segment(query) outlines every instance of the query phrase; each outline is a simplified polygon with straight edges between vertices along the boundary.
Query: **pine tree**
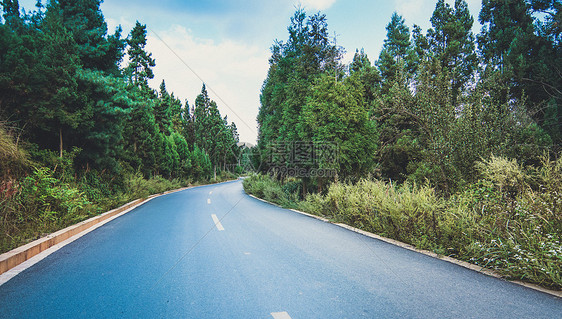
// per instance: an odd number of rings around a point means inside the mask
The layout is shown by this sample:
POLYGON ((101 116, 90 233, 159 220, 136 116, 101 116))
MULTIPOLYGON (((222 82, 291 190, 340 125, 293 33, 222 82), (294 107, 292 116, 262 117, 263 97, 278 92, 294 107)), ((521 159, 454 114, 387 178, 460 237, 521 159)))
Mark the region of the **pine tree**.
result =
POLYGON ((126 97, 126 85, 122 79, 104 75, 100 71, 83 70, 78 73, 78 89, 84 109, 90 110, 92 116, 82 122, 78 130, 73 133, 75 143, 81 150, 76 159, 76 165, 85 169, 95 169, 113 174, 118 173, 121 169, 120 161, 123 155, 123 134, 125 121, 128 115, 128 110, 132 107, 131 100, 126 97))
POLYGON ((562 53, 559 40, 560 34, 551 22, 560 20, 560 11, 561 5, 548 1, 530 1, 518 0, 496 1, 484 0, 482 10, 479 17, 480 21, 484 26, 478 38, 481 53, 488 67, 500 73, 502 81, 509 84, 503 92, 500 98, 501 103, 505 103, 513 99, 519 101, 526 101, 527 112, 557 140, 562 137, 562 121, 560 121, 562 109, 556 95, 562 82, 559 65, 562 60, 562 53), (548 10, 553 14, 552 18, 547 19, 546 23, 551 25, 552 34, 545 33, 544 25, 539 18, 534 22, 533 15, 533 7, 539 12, 543 10, 548 10))
POLYGON ((130 109, 128 111, 129 116, 124 126, 124 159, 134 170, 138 170, 147 178, 159 173, 161 161, 160 160, 164 154, 163 146, 163 137, 160 133, 154 117, 152 101, 146 99, 142 96, 135 92, 128 92, 128 98, 132 100, 130 109))
POLYGON ((155 104, 154 110, 155 114, 155 119, 161 133, 165 135, 169 135, 172 131, 172 117, 171 108, 173 99, 171 95, 167 92, 166 87, 164 79, 160 86, 160 90, 158 99, 155 104))
POLYGON ((23 21, 20 15, 19 9, 19 4, 18 0, 2 0, 1 4, 3 8, 3 16, 6 25, 10 26, 13 30, 17 30, 23 26, 23 21))
POLYGON ((364 93, 364 98, 367 104, 367 105, 371 106, 379 90, 380 90, 381 78, 377 68, 372 65, 368 57, 365 53, 363 49, 362 48, 360 52, 357 49, 352 62, 349 67, 350 76, 358 78, 363 87, 364 93))
POLYGON ((443 0, 439 0, 431 18, 432 28, 428 32, 428 36, 429 42, 433 56, 440 61, 442 68, 447 68, 451 73, 452 88, 453 92, 452 97, 452 103, 456 106, 458 97, 462 89, 471 78, 476 70, 478 61, 475 51, 474 36, 471 30, 473 25, 473 19, 469 12, 467 4, 465 0, 456 0, 453 9, 443 0))
POLYGON ((29 70, 30 74, 34 79, 31 90, 33 95, 27 102, 28 116, 26 120, 30 122, 34 141, 51 149, 58 149, 61 158, 65 147, 65 140, 72 137, 74 132, 89 116, 89 112, 83 108, 78 99, 78 95, 76 75, 80 67, 77 52, 77 47, 69 32, 64 27, 60 10, 55 2, 47 6, 47 11, 41 26, 41 32, 37 34, 35 42, 37 53, 36 62, 32 64, 33 69, 29 70))
POLYGON ((185 104, 182 110, 181 116, 182 120, 182 129, 183 135, 191 150, 195 144, 195 132, 194 115, 194 111, 189 105, 188 101, 186 100, 185 104))
POLYGON ((78 47, 78 53, 82 65, 85 68, 102 71, 113 74, 117 74, 119 69, 119 63, 122 59, 125 42, 121 38, 121 27, 119 26, 113 35, 107 37, 107 25, 100 8, 102 0, 54 0, 53 2, 57 2, 62 13, 64 25, 71 33, 78 47))
POLYGON ((389 86, 385 83, 390 83, 395 80, 399 69, 404 69, 409 74, 413 67, 412 55, 410 51, 411 47, 409 28, 405 24, 405 20, 394 11, 390 23, 386 26, 387 36, 384 42, 382 51, 377 62, 383 81, 385 89, 388 90, 389 86))
POLYGON ((298 124, 299 117, 310 93, 310 89, 317 78, 326 73, 331 75, 335 82, 343 77, 341 61, 341 50, 330 41, 326 16, 319 13, 308 18, 303 9, 297 9, 292 18, 288 28, 289 38, 287 42, 276 41, 272 48, 272 53, 268 75, 263 85, 260 97, 261 107, 258 115, 259 131, 259 146, 262 151, 266 151, 268 144, 285 141, 298 141, 299 137, 295 129, 298 124))
POLYGON ((154 76, 152 69, 155 65, 155 61, 152 57, 152 54, 145 51, 145 49, 147 38, 146 25, 142 25, 137 21, 135 26, 132 30, 127 41, 128 46, 127 53, 129 57, 129 65, 125 68, 124 73, 132 86, 137 87, 144 95, 152 98, 155 95, 153 91, 148 85, 148 80, 153 78, 154 76))
POLYGON ((355 77, 349 77, 335 84, 329 76, 324 75, 316 81, 311 96, 303 109, 297 129, 302 140, 326 143, 330 143, 333 152, 337 152, 337 158, 321 157, 316 159, 319 166, 315 168, 336 169, 340 177, 353 177, 358 178, 369 172, 372 167, 375 152, 377 145, 377 137, 375 127, 375 123, 369 120, 368 109, 363 96, 363 87, 355 77))

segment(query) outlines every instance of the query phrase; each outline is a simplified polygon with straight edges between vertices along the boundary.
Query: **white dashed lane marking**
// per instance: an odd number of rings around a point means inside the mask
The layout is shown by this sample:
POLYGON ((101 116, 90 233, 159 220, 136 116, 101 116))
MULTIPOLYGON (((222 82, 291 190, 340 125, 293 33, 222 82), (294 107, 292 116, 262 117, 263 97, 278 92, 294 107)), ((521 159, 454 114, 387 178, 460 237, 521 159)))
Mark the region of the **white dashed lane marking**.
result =
POLYGON ((275 312, 270 314, 275 318, 273 319, 291 319, 291 318, 287 312, 275 312))
POLYGON ((219 231, 223 231, 225 230, 220 221, 215 214, 212 214, 211 216, 215 224, 215 225, 219 231))

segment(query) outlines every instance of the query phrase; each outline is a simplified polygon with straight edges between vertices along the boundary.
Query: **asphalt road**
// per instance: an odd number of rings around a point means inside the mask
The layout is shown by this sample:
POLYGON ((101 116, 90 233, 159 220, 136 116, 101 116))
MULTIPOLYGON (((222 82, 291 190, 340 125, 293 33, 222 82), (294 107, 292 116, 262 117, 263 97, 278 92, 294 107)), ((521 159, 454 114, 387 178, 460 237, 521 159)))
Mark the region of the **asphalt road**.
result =
POLYGON ((391 245, 297 213, 270 205, 245 195, 240 180, 190 189, 157 198, 91 232, 62 248, 21 273, 0 287, 0 318, 320 318, 562 318, 562 300, 552 296, 497 279, 436 259, 391 245))

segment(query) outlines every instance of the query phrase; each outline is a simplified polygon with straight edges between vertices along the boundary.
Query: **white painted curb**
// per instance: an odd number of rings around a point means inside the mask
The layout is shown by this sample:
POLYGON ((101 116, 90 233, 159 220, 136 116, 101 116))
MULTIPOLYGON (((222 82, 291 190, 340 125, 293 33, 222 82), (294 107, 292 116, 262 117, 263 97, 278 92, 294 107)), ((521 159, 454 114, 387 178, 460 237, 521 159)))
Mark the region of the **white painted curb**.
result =
MULTIPOLYGON (((354 232, 371 238, 377 239, 390 244, 406 249, 448 262, 483 274, 489 276, 504 280, 506 280, 495 271, 447 256, 442 256, 430 251, 418 249, 411 245, 392 239, 388 238, 372 233, 341 223, 334 223, 327 219, 322 217, 293 209, 288 209, 294 212, 303 215, 320 220, 324 222, 330 223, 354 232)), ((508 281, 531 289, 532 289, 555 296, 555 297, 562 298, 562 291, 551 290, 534 284, 513 280, 508 281)), ((253 198, 277 207, 283 208, 283 207, 252 195, 248 194, 249 196, 253 198)))

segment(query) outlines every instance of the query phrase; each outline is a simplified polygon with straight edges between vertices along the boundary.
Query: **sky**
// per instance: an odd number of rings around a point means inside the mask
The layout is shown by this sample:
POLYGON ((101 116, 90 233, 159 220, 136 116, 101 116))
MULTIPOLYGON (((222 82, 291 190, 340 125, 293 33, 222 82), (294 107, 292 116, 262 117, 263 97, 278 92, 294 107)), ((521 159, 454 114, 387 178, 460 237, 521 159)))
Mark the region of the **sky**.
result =
MULTIPOLYGON (((356 49, 364 49, 372 63, 377 59, 386 36, 386 28, 394 11, 403 16, 411 31, 413 24, 420 25, 425 32, 431 26, 429 20, 438 0, 211 0, 106 0, 100 5, 111 34, 119 24, 123 29, 123 36, 127 36, 137 21, 147 26, 147 50, 156 61, 155 78, 149 83, 156 90, 164 78, 168 91, 192 106, 204 82, 211 98, 217 102, 221 114, 227 116, 229 122, 236 122, 241 141, 255 144, 258 130, 256 119, 260 105, 259 100, 260 90, 266 77, 269 66, 270 49, 276 39, 286 41, 291 17, 299 5, 310 15, 320 12, 326 14, 330 36, 335 36, 338 45, 345 49, 344 63, 351 62, 356 49)), ((474 33, 479 32, 480 26, 477 22, 482 0, 466 0, 475 21, 474 33)), ((27 10, 34 10, 36 0, 20 0, 20 6, 27 10)), ((446 0, 452 5, 454 0, 446 0)))

